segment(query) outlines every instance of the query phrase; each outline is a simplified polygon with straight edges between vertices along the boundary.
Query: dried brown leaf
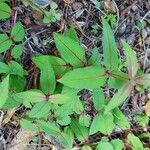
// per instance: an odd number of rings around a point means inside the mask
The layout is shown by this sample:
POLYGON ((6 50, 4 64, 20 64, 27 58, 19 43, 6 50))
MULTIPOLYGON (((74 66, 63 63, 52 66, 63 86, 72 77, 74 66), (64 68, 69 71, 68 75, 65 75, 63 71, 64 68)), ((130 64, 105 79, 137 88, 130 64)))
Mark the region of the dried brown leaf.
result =
POLYGON ((3 122, 4 124, 8 123, 14 114, 17 108, 13 108, 13 109, 8 110, 4 118, 3 122))
POLYGON ((8 148, 7 150, 24 150, 27 146, 31 140, 33 136, 37 135, 37 133, 35 132, 29 131, 22 129, 21 129, 13 140, 11 144, 8 148))
POLYGON ((111 0, 104 0, 104 9, 108 12, 115 13, 116 12, 116 8, 114 4, 111 0))
POLYGON ((145 112, 147 116, 150 116, 150 99, 146 104, 144 108, 145 112))

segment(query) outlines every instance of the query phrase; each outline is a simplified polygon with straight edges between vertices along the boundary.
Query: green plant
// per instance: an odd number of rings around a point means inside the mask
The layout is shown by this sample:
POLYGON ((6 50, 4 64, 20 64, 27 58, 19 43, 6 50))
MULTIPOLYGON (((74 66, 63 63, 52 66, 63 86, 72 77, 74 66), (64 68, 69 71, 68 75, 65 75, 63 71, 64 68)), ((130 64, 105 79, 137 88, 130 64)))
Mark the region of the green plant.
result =
POLYGON ((99 30, 99 25, 97 24, 93 25, 92 26, 92 30, 91 31, 95 34, 97 34, 99 30))
POLYGON ((52 1, 50 5, 51 7, 52 8, 48 11, 46 11, 44 17, 43 22, 46 23, 55 23, 55 22, 60 20, 61 16, 61 14, 56 11, 58 10, 56 10, 58 6, 55 2, 52 1))
POLYGON ((10 34, 11 35, 8 35, 4 33, 0 33, 0 51, 1 53, 4 52, 10 48, 11 48, 12 51, 11 52, 13 57, 15 58, 19 58, 21 55, 23 50, 22 41, 24 39, 25 33, 24 29, 21 23, 22 22, 19 22, 15 23, 12 27, 10 34))
MULTIPOLYGON (((22 65, 17 62, 18 61, 20 61, 20 56, 22 55, 23 49, 22 41, 23 41, 25 34, 25 32, 22 24, 20 23, 22 22, 16 22, 12 27, 9 34, 4 33, 0 33, 0 53, 10 53, 10 60, 7 60, 7 63, 4 63, 5 60, 2 59, 0 62, 0 73, 5 76, 8 75, 9 75, 9 88, 12 90, 9 90, 13 93, 14 92, 18 92, 24 89, 26 81, 25 76, 27 74, 25 70, 23 69, 22 65), (8 49, 9 51, 9 52, 7 51, 8 49), (11 60, 14 59, 16 60, 11 60)), ((3 99, 3 101, 6 101, 6 99, 3 99)), ((5 91, 4 93, 1 94, 5 94, 5 91)), ((5 84, 7 85, 6 82, 5 84)))
MULTIPOLYGON (((120 129, 127 129, 131 127, 127 117, 122 112, 119 108, 130 94, 134 87, 139 86, 144 89, 150 86, 150 74, 143 74, 139 67, 135 52, 132 49, 124 40, 122 42, 126 59, 126 63, 122 63, 118 56, 118 52, 114 37, 108 22, 104 19, 102 19, 103 29, 103 36, 102 41, 104 62, 101 58, 97 48, 93 49, 92 56, 87 60, 85 56, 85 52, 78 39, 75 29, 72 27, 63 34, 54 33, 54 40, 61 57, 46 55, 35 56, 31 59, 35 66, 34 67, 39 73, 39 88, 27 90, 25 86, 27 72, 23 68, 17 61, 11 60, 8 63, 0 62, 0 70, 2 82, 0 84, 0 90, 5 92, 0 92, 0 108, 7 109, 17 107, 21 105, 25 106, 28 110, 21 120, 20 123, 23 128, 36 132, 44 132, 49 135, 58 138, 64 148, 70 150, 73 146, 77 146, 76 141, 80 142, 79 146, 80 146, 82 150, 92 149, 101 150, 105 149, 114 150, 121 150, 124 145, 123 141, 119 139, 115 139, 111 140, 110 138, 115 126, 119 126, 120 129), (95 112, 90 116, 84 108, 85 102, 80 100, 78 93, 84 88, 91 90, 92 94, 94 108, 95 112), (106 99, 105 93, 103 91, 103 87, 106 85, 117 90, 119 90, 110 99, 106 99), (89 137, 96 134, 101 135, 104 137, 95 141, 91 141, 89 137)), ((2 53, 11 48, 12 45, 16 46, 16 42, 22 42, 25 32, 20 22, 13 26, 9 36, 3 33, 0 40, 0 49, 2 53)), ((144 149, 143 145, 135 135, 129 133, 127 139, 135 150, 144 149), (139 143, 137 147, 135 143, 139 143)), ((20 57, 20 51, 17 44, 17 48, 13 48, 11 54, 15 59, 20 57)), ((140 118, 137 119, 139 123, 140 118)), ((145 119, 147 124, 147 118, 145 119)))
POLYGON ((101 2, 98 0, 91 0, 92 2, 95 6, 95 8, 99 9, 101 5, 101 2))
POLYGON ((9 18, 11 15, 11 9, 8 4, 3 1, 1 1, 0 4, 0 20, 4 20, 9 18))
POLYGON ((111 27, 115 27, 117 22, 117 18, 116 15, 112 14, 105 14, 104 17, 108 22, 110 22, 111 27))
POLYGON ((49 11, 48 11, 44 9, 40 6, 35 3, 31 0, 26 0, 22 2, 26 4, 26 5, 28 4, 33 8, 42 13, 44 17, 43 18, 43 23, 48 24, 55 23, 55 22, 60 20, 61 16, 61 14, 57 11, 58 5, 53 1, 50 2, 50 7, 51 7, 49 11))

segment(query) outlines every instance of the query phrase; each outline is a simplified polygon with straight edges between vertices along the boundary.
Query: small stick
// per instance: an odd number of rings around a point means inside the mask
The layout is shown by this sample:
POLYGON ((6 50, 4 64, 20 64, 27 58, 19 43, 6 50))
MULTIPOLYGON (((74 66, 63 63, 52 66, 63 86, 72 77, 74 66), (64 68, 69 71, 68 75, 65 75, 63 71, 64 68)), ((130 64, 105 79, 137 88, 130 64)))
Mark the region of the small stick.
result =
POLYGON ((145 19, 150 13, 150 11, 148 11, 140 21, 141 22, 143 22, 145 19))

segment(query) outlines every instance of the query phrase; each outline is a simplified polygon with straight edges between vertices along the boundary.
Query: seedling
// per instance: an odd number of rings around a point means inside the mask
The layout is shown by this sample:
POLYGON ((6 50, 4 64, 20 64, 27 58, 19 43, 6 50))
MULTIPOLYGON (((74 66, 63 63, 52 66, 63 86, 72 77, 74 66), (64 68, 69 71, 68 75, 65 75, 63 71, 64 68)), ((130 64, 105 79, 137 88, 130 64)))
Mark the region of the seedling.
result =
POLYGON ((58 5, 53 1, 50 2, 50 7, 51 7, 49 11, 46 10, 32 1, 33 0, 27 0, 23 1, 23 2, 28 4, 35 9, 43 14, 44 18, 43 16, 43 22, 46 24, 56 23, 55 22, 60 20, 61 16, 61 14, 57 11, 58 5))

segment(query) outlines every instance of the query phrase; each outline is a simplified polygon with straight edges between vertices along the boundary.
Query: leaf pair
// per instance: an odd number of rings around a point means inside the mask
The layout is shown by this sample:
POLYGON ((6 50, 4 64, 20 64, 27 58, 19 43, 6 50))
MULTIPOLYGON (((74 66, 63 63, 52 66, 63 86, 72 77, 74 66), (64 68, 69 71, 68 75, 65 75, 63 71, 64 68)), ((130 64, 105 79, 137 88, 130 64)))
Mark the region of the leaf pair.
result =
POLYGON ((139 68, 139 66, 138 64, 136 55, 132 49, 127 43, 123 41, 122 44, 123 42, 123 47, 125 51, 128 73, 129 77, 129 81, 114 95, 106 107, 106 112, 107 112, 122 104, 126 98, 130 95, 130 93, 134 87, 134 86, 138 84, 140 85, 144 85, 142 86, 146 87, 150 86, 150 74, 145 74, 138 76, 137 77, 137 72, 139 68))
POLYGON ((66 128, 66 130, 64 132, 60 131, 59 127, 55 125, 55 124, 51 122, 47 122, 40 120, 38 122, 37 120, 38 128, 39 126, 41 130, 42 130, 47 134, 56 138, 58 138, 58 139, 63 145, 66 149, 71 149, 73 144, 73 136, 72 131, 66 128))
MULTIPOLYGON (((21 23, 22 22, 18 22, 14 24, 11 31, 11 32, 10 36, 11 35, 9 38, 7 34, 0 34, 0 53, 4 52, 10 48, 10 47, 13 43, 13 41, 16 42, 21 42, 25 36, 25 32, 23 27, 21 23)), ((12 51, 12 55, 14 56, 19 54, 15 54, 19 52, 16 52, 16 49, 20 51, 21 51, 22 46, 20 45, 14 45, 14 47, 12 51)))
POLYGON ((50 23, 48 24, 54 23, 59 20, 60 20, 61 16, 62 15, 58 12, 56 11, 58 10, 56 10, 58 6, 57 3, 56 3, 52 1, 51 2, 50 4, 51 8, 49 11, 44 11, 44 17, 43 22, 46 23, 50 23))
POLYGON ((117 139, 112 140, 109 142, 102 139, 98 144, 96 148, 96 150, 122 150, 124 146, 123 142, 121 141, 123 140, 117 139))
POLYGON ((55 73, 56 77, 59 77, 63 75, 67 67, 67 65, 61 58, 54 56, 44 55, 40 55, 42 56, 36 56, 32 58, 32 59, 35 64, 39 69, 43 69, 45 66, 47 62, 47 65, 49 65, 49 63, 52 67, 55 73))
POLYGON ((103 114, 98 114, 95 116, 90 128, 90 135, 97 133, 99 131, 104 134, 107 135, 109 135, 112 131, 114 127, 114 121, 113 123, 114 118, 112 114, 110 113, 105 114, 101 113, 103 114))
POLYGON ((109 134, 113 131, 115 125, 117 125, 122 129, 126 129, 130 127, 130 125, 127 119, 120 110, 121 109, 117 108, 114 109, 110 112, 104 113, 106 108, 106 104, 107 104, 105 99, 104 94, 102 90, 94 89, 93 92, 93 100, 94 106, 98 112, 96 115, 95 115, 90 128, 90 135, 93 134, 97 133, 99 131, 104 134, 108 135, 109 134))
MULTIPOLYGON (((101 63, 100 62, 100 58, 98 50, 95 48, 91 57, 88 61, 88 63, 94 65, 91 67, 81 68, 73 70, 66 74, 59 80, 58 81, 69 87, 78 89, 85 88, 93 89, 94 88, 99 88, 99 87, 104 85, 106 81, 106 75, 104 69, 99 67, 101 63)), ((68 31, 72 33, 66 35, 69 35, 69 37, 67 36, 56 34, 54 37, 56 44, 57 47, 62 57, 69 63, 76 67, 82 67, 84 63, 85 57, 83 54, 83 50, 80 48, 76 48, 79 47, 79 43, 76 37, 76 36, 75 32, 70 30, 68 31), (67 38, 71 37, 69 42, 67 38)), ((103 43, 104 63, 106 69, 117 70, 118 70, 119 62, 117 51, 117 47, 116 46, 114 37, 110 27, 106 20, 103 19, 103 43)), ((120 80, 118 81, 122 84, 123 84, 120 80)))
POLYGON ((25 104, 23 105, 29 106, 30 103, 35 103, 43 101, 45 101, 56 104, 59 105, 57 104, 62 104, 66 103, 72 99, 73 98, 69 96, 64 94, 56 94, 52 95, 47 98, 47 96, 45 96, 45 94, 39 90, 29 90, 27 91, 26 91, 14 94, 13 96, 15 100, 19 102, 25 104))

